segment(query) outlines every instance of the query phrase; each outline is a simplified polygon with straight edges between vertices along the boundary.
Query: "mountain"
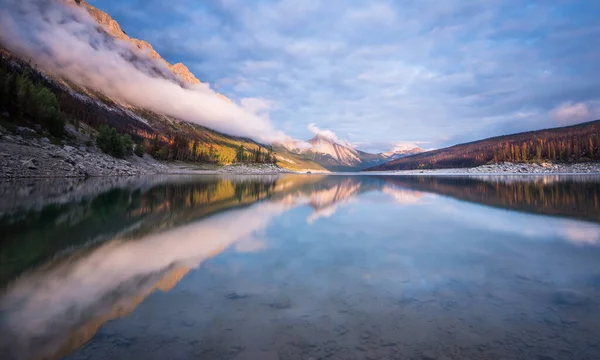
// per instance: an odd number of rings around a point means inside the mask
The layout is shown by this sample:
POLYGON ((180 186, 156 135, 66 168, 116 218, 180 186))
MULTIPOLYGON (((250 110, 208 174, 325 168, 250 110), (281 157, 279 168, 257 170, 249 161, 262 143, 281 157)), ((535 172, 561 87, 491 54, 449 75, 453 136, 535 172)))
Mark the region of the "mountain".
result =
POLYGON ((122 29, 118 23, 110 15, 91 5, 84 0, 68 0, 68 4, 81 7, 87 10, 87 11, 97 23, 103 27, 109 35, 116 39, 124 41, 130 44, 135 48, 147 52, 150 58, 158 60, 162 62, 170 69, 173 74, 186 83, 194 85, 202 83, 183 63, 171 64, 165 60, 153 49, 152 45, 145 41, 129 37, 122 29))
POLYGON ((362 162, 360 155, 358 151, 348 146, 342 145, 326 137, 317 134, 316 136, 306 142, 311 146, 310 148, 300 149, 300 153, 304 153, 326 168, 345 167, 353 168, 359 166, 362 162))
POLYGON ((380 164, 390 160, 396 159, 423 151, 417 148, 375 154, 362 151, 355 148, 348 143, 342 144, 328 137, 318 134, 304 143, 297 143, 293 142, 280 146, 286 148, 294 153, 304 155, 325 168, 331 171, 356 171, 380 164))
POLYGON ((368 169, 369 171, 431 169, 462 167, 475 167, 489 163, 506 162, 523 162, 538 161, 571 162, 600 161, 600 120, 575 125, 520 133, 495 137, 468 143, 460 144, 445 148, 396 159, 368 169))
MULTIPOLYGON (((245 137, 234 136, 170 115, 138 105, 121 97, 109 95, 109 87, 115 94, 115 85, 88 66, 77 66, 78 59, 56 56, 49 46, 41 44, 37 50, 44 56, 32 57, 32 51, 19 44, 18 37, 11 38, 0 36, 0 85, 5 86, 11 77, 26 76, 34 83, 42 85, 54 93, 59 104, 62 117, 75 128, 82 122, 97 130, 101 125, 109 125, 121 133, 130 135, 136 144, 143 144, 149 154, 161 160, 175 160, 227 164, 235 161, 238 149, 243 146, 247 158, 255 159, 259 150, 258 162, 270 161, 274 158, 278 165, 294 170, 326 170, 321 166, 299 154, 290 153, 287 149, 269 150, 270 146, 245 137)), ((36 15, 41 27, 49 29, 56 27, 57 9, 67 9, 59 20, 60 26, 68 31, 76 31, 77 45, 81 46, 86 42, 94 49, 100 48, 104 56, 125 60, 134 67, 125 71, 144 73, 153 78, 164 79, 182 89, 198 89, 200 98, 207 87, 183 63, 169 64, 148 42, 130 37, 112 17, 83 0, 62 0, 50 3, 47 7, 41 0, 34 0, 30 6, 25 3, 12 3, 15 24, 22 24, 19 17, 36 15), (87 18, 81 10, 87 12, 92 18, 87 18), (24 13, 33 9, 39 13, 24 13), (43 11, 55 11, 49 15, 43 11)), ((12 114, 8 120, 19 126, 34 126, 36 121, 23 111, 23 114, 12 114)), ((146 90, 132 83, 130 88, 139 94, 146 90)), ((216 92, 217 97, 231 103, 230 99, 216 92)), ((196 99, 189 98, 181 105, 188 105, 196 99)), ((40 39, 52 39, 51 35, 43 34, 40 39)), ((226 126, 234 131, 234 126, 226 126)), ((172 110, 178 107, 169 105, 172 110)), ((86 61, 82 57, 81 65, 86 61)))
POLYGON ((412 147, 414 148, 409 148, 405 149, 389 151, 381 154, 386 157, 391 161, 394 160, 408 156, 413 155, 424 152, 424 150, 418 147, 412 147))

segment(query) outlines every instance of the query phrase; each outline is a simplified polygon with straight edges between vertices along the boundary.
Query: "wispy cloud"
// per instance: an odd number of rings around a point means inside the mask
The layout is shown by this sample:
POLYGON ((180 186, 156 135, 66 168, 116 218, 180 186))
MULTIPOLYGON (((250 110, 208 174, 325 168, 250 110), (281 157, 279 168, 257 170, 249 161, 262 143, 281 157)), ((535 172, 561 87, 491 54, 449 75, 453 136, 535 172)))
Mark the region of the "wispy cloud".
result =
POLYGON ((338 138, 335 132, 326 129, 322 129, 318 127, 313 123, 309 123, 307 127, 308 130, 315 135, 319 135, 327 138, 337 142, 342 142, 338 138))
POLYGON ((596 104, 581 102, 576 103, 572 102, 565 102, 551 110, 551 115, 560 123, 566 125, 583 121, 590 119, 594 117, 600 116, 600 103, 594 103, 596 104))
POLYGON ((425 144, 429 144, 429 142, 411 141, 407 141, 409 142, 402 142, 396 143, 392 149, 392 151, 403 151, 410 150, 416 148, 422 148, 425 144))

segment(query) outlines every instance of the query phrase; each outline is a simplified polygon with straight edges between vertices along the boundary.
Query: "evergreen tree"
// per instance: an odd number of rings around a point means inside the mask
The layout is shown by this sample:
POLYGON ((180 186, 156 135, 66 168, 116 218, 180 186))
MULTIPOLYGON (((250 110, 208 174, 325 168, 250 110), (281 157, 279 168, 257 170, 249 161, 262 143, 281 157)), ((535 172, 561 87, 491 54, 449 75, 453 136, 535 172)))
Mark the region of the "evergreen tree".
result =
POLYGON ((209 155, 208 153, 209 160, 210 162, 214 162, 218 163, 219 157, 218 151, 214 148, 212 144, 211 144, 209 148, 209 155))
POLYGON ((104 152, 112 156, 120 158, 131 154, 133 149, 133 141, 129 135, 119 135, 115 128, 110 127, 103 125, 99 128, 99 133, 96 142, 97 146, 104 152))
POLYGON ((192 160, 196 161, 197 159, 197 141, 193 140, 192 143, 192 151, 191 156, 192 160))
POLYGON ((140 143, 135 146, 134 154, 140 157, 142 157, 143 156, 146 150, 146 148, 144 144, 142 143, 140 143))
POLYGON ((7 109, 10 115, 14 116, 18 116, 19 111, 18 92, 18 88, 17 79, 14 74, 9 76, 7 82, 7 109))
POLYGON ((261 153, 261 148, 259 145, 255 151, 254 161, 257 163, 261 162, 260 161, 261 153))
POLYGON ((245 160, 245 149, 243 145, 241 144, 240 144, 236 151, 236 161, 239 162, 244 162, 245 160))
POLYGON ((6 109, 8 106, 8 100, 9 98, 7 89, 8 81, 8 74, 5 70, 0 68, 0 110, 6 109))
POLYGON ((155 156, 154 155, 160 150, 160 148, 158 136, 156 133, 153 138, 151 148, 151 155, 155 156))

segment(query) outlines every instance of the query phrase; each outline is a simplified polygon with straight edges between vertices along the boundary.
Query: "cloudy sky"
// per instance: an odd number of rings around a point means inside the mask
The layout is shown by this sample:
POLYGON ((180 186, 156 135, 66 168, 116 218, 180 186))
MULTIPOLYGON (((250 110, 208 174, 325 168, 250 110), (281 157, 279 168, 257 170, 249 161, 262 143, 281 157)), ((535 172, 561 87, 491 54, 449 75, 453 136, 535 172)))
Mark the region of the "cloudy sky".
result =
POLYGON ((184 62, 200 79, 234 100, 246 99, 246 105, 267 113, 277 128, 298 139, 307 139, 316 131, 326 131, 363 149, 373 151, 388 150, 396 144, 416 144, 425 148, 434 148, 500 134, 571 124, 600 118, 600 48, 596 44, 600 38, 600 2, 595 0, 444 0, 331 0, 327 1, 299 0, 181 0, 174 2, 154 0, 111 1, 106 0, 87 0, 112 15, 129 35, 149 41, 164 58, 171 62, 184 62))

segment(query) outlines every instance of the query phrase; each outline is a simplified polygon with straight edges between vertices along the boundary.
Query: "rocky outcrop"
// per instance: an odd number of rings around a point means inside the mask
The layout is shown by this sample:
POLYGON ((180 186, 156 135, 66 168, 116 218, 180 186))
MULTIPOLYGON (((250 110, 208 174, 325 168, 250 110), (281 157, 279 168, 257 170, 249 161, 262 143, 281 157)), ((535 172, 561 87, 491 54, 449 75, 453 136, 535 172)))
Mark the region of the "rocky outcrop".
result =
POLYGON ((194 74, 182 63, 176 63, 178 64, 170 65, 170 67, 171 71, 180 78, 190 84, 200 84, 201 82, 200 80, 196 78, 194 74))
POLYGON ((117 159, 101 152, 97 147, 64 143, 54 144, 46 137, 42 137, 32 129, 18 127, 16 133, 10 133, 0 128, 0 177, 5 178, 28 177, 81 177, 104 176, 126 176, 165 173, 169 171, 169 167, 146 155, 142 158, 132 155, 125 159, 117 159))
POLYGON ((130 43, 139 49, 148 51, 149 56, 154 59, 159 59, 167 63, 153 48, 148 42, 130 37, 124 32, 118 23, 111 16, 89 4, 84 0, 71 0, 78 6, 84 7, 97 23, 103 27, 111 36, 117 39, 125 41, 130 43))
POLYGON ((151 44, 143 40, 129 37, 122 29, 118 22, 116 21, 108 14, 91 5, 84 0, 69 0, 69 2, 80 7, 84 7, 96 22, 103 27, 108 34, 117 39, 130 43, 133 47, 146 52, 150 58, 158 60, 164 63, 171 71, 175 75, 186 83, 194 85, 199 84, 202 82, 182 63, 179 63, 172 65, 162 58, 159 53, 155 51, 151 44))

